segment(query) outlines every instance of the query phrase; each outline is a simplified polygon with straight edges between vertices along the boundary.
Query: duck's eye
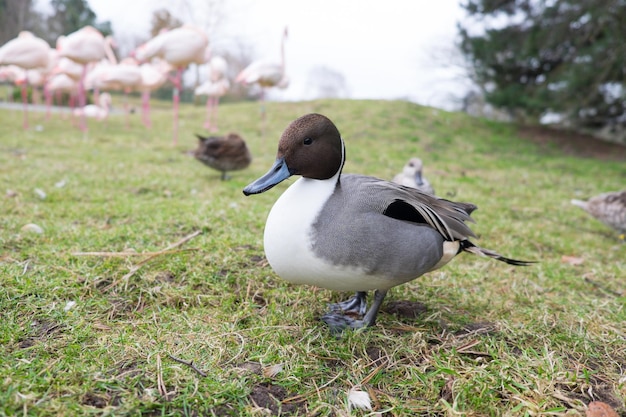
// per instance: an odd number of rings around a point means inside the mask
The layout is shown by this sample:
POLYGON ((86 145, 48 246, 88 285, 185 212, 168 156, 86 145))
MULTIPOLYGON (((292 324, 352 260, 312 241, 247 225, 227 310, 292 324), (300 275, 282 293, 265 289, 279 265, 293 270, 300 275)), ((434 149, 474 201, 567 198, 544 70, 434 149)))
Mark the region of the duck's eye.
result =
POLYGON ((307 137, 303 140, 303 144, 306 145, 311 145, 313 143, 313 139, 309 137, 307 137))

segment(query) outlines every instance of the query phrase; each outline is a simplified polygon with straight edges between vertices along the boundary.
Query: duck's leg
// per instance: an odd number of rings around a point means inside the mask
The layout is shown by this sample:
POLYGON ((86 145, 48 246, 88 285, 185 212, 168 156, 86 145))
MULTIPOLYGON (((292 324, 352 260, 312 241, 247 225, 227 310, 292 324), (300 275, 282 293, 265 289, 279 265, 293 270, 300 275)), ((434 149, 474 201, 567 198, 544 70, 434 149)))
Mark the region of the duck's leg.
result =
POLYGON ((376 317, 388 290, 376 290, 374 296, 374 300, 371 307, 366 311, 366 292, 357 292, 354 297, 344 302, 330 305, 331 311, 322 316, 322 320, 328 325, 333 333, 339 333, 347 328, 357 329, 372 326, 375 324, 376 317), (353 316, 364 318, 358 319, 353 316))
POLYGON ((354 296, 347 300, 339 303, 330 304, 329 307, 331 313, 355 314, 361 316, 365 314, 367 307, 366 299, 367 293, 364 291, 356 292, 354 296))
POLYGON ((362 321, 364 326, 372 326, 375 324, 375 320, 378 312, 379 311, 388 290, 376 290, 374 296, 374 300, 370 308, 364 317, 362 321))

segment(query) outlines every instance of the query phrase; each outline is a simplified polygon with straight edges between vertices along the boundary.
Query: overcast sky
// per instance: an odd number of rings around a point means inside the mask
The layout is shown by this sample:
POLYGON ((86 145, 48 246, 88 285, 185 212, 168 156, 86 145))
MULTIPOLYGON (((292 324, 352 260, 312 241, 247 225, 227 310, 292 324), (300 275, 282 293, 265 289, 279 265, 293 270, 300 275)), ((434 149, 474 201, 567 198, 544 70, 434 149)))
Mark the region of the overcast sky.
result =
POLYGON ((147 37, 153 10, 166 7, 181 20, 204 27, 214 26, 210 33, 211 41, 216 48, 226 48, 235 41, 244 42, 253 48, 255 58, 273 58, 279 61, 281 33, 286 25, 289 29, 289 37, 286 44, 286 68, 291 80, 289 88, 276 94, 275 99, 298 100, 314 98, 316 91, 311 89, 309 76, 312 69, 323 66, 345 77, 349 98, 406 99, 423 104, 446 108, 453 108, 452 96, 461 97, 469 86, 460 67, 449 65, 455 60, 451 56, 456 35, 456 23, 464 16, 458 0, 317 0, 313 2, 286 0, 88 0, 90 6, 100 21, 108 20, 112 22, 116 40, 121 43, 147 37), (211 15, 218 23, 210 24, 211 15))

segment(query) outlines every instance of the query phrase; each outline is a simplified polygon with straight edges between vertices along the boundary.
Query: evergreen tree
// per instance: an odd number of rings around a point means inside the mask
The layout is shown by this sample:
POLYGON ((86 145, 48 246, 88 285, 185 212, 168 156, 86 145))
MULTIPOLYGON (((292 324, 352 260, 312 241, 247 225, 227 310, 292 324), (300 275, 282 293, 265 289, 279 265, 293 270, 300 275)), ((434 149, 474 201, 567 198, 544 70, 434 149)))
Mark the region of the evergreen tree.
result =
POLYGON ((626 0, 468 0, 463 5, 471 19, 459 25, 461 49, 472 65, 474 80, 483 88, 487 102, 497 106, 535 118, 549 110, 564 114, 575 127, 594 128, 619 125, 626 128, 626 17, 626 0))
POLYGON ((92 26, 99 30, 105 36, 112 35, 112 28, 109 21, 101 23, 97 22, 97 16, 89 6, 87 0, 51 0, 51 5, 54 11, 53 15, 48 18, 49 28, 55 38, 61 35, 67 35, 88 25, 92 26))

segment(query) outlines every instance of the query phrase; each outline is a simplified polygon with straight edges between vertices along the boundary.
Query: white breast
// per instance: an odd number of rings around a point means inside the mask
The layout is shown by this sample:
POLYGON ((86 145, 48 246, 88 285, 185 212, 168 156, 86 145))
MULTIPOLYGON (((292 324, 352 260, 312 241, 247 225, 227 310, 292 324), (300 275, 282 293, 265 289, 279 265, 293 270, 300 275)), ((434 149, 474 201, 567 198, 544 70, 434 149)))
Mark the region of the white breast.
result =
POLYGON ((264 235, 264 244, 266 256, 273 269, 281 278, 296 284, 307 284, 340 291, 361 291, 390 287, 390 281, 382 277, 371 276, 358 268, 334 265, 314 255, 311 228, 323 206, 335 189, 336 176, 328 180, 316 180, 301 178, 294 183, 281 195, 272 208, 267 219, 264 235))

